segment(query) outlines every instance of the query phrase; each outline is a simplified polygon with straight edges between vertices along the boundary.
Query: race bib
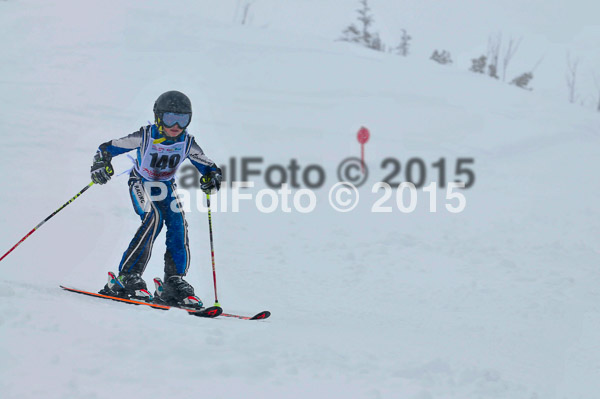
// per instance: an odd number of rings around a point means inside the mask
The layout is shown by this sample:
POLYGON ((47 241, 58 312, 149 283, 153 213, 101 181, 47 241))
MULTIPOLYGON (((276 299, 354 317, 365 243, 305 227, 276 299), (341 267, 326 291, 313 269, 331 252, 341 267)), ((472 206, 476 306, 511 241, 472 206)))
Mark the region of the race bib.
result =
POLYGON ((184 161, 186 152, 186 141, 169 145, 155 144, 149 134, 149 141, 147 149, 137 170, 145 179, 153 181, 167 181, 173 178, 180 164, 184 161))

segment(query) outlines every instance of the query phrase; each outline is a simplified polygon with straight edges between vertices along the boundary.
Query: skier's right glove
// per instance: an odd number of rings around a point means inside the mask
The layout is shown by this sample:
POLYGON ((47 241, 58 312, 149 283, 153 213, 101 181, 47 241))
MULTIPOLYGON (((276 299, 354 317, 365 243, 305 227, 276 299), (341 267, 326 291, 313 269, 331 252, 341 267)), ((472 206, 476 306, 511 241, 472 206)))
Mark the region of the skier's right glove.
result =
POLYGON ((98 151, 94 157, 93 164, 91 168, 91 178, 94 183, 101 185, 106 183, 110 180, 114 173, 114 171, 111 162, 111 155, 105 152, 98 151))

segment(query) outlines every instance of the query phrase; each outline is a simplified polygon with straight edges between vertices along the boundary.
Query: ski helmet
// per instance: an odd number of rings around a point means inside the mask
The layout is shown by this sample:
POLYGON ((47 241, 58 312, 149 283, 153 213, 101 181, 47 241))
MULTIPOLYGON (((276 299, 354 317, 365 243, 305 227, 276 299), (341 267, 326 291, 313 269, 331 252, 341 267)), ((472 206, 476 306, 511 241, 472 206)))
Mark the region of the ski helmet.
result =
POLYGON ((191 101, 186 95, 178 91, 169 91, 160 95, 155 102, 153 109, 155 117, 155 120, 158 125, 162 125, 163 113, 168 112, 183 114, 190 114, 190 122, 191 120, 192 112, 191 101))

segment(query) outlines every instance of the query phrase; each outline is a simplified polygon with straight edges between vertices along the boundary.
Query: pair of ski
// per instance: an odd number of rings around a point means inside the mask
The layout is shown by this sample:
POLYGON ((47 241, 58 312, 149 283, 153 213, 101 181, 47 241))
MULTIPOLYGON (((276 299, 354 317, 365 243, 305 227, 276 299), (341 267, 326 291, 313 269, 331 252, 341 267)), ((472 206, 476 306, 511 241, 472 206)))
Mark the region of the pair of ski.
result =
POLYGON ((227 313, 224 313, 221 307, 215 306, 205 308, 197 309, 181 306, 172 306, 159 304, 132 299, 115 297, 68 287, 61 285, 60 287, 65 290, 71 292, 95 297, 104 299, 108 299, 129 304, 149 306, 155 309, 167 310, 172 308, 179 309, 186 311, 191 315, 199 317, 210 318, 214 318, 218 316, 228 317, 246 320, 260 320, 268 318, 271 314, 269 311, 262 311, 253 316, 245 316, 227 313))

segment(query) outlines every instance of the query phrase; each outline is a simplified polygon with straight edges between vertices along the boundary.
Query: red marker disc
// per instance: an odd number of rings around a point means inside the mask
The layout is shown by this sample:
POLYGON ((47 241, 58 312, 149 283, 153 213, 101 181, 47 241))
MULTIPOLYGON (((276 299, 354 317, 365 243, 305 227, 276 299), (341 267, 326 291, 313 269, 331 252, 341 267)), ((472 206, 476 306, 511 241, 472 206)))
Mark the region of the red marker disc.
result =
POLYGON ((357 134, 357 138, 359 142, 361 145, 361 167, 363 174, 364 172, 364 144, 368 141, 370 137, 370 133, 368 129, 366 127, 362 126, 359 130, 357 134))
POLYGON ((368 129, 365 127, 361 127, 358 132, 357 134, 357 138, 360 144, 364 144, 368 141, 370 137, 370 133, 368 129))

